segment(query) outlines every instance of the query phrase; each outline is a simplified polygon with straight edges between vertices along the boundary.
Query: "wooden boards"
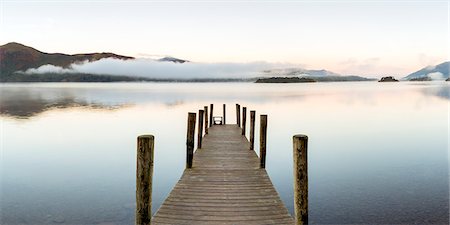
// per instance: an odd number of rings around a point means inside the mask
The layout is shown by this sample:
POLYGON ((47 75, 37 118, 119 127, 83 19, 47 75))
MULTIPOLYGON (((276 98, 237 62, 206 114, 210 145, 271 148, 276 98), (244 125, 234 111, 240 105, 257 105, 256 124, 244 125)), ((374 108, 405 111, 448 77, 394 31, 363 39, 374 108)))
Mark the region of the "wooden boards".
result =
POLYGON ((192 168, 185 170, 181 178, 154 216, 151 224, 263 224, 295 224, 288 212, 271 182, 265 169, 260 169, 260 160, 254 151, 249 151, 249 143, 245 136, 241 135, 241 129, 236 125, 218 125, 210 127, 209 134, 203 137, 202 148, 195 151, 192 168))

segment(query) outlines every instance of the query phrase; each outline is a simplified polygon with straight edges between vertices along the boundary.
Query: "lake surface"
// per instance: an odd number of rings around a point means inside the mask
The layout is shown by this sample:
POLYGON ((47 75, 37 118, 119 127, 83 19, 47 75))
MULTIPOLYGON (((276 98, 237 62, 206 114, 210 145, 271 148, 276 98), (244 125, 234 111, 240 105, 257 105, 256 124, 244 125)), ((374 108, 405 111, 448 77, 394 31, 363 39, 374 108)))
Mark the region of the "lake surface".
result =
POLYGON ((235 103, 261 114, 268 114, 267 170, 277 190, 291 213, 293 209, 292 136, 296 134, 309 135, 309 217, 312 224, 449 224, 449 138, 450 82, 402 82, 398 83, 350 82, 342 83, 262 84, 244 83, 72 83, 0 84, 1 154, 1 224, 133 224, 135 202, 136 136, 143 134, 155 134, 155 161, 153 191, 153 211, 157 210, 181 175, 185 165, 185 144, 187 112, 194 112, 214 102, 216 115, 222 115, 222 103, 227 104, 227 123, 235 123, 235 103))

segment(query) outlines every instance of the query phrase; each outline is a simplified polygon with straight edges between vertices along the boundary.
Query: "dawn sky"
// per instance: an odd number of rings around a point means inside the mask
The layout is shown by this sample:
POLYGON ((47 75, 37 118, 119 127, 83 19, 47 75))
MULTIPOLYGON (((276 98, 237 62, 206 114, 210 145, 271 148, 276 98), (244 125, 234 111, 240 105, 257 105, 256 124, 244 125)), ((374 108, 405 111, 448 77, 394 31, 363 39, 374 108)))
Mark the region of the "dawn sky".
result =
POLYGON ((246 1, 219 2, 207 1, 22 1, 9 1, 1 0, 1 25, 0 45, 10 42, 19 42, 45 52, 81 53, 106 51, 138 57, 163 56, 167 55, 199 62, 248 62, 261 61, 294 64, 310 69, 325 69, 344 74, 373 75, 404 75, 428 65, 441 63, 449 60, 449 1, 264 1, 260 2, 246 1))

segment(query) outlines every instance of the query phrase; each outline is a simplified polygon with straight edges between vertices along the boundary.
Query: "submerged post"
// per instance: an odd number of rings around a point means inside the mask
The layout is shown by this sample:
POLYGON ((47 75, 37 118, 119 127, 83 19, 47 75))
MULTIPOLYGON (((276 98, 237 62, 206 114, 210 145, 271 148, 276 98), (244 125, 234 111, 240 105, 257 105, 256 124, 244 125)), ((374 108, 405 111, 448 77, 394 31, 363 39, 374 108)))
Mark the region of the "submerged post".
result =
POLYGON ((240 105, 238 104, 236 104, 236 123, 240 128, 240 105))
POLYGON ((195 128, 196 118, 196 114, 194 113, 188 113, 187 130, 187 140, 186 144, 187 148, 186 168, 192 168, 193 157, 194 145, 195 128))
POLYGON ((210 104, 210 111, 209 120, 210 120, 209 123, 210 128, 213 124, 213 104, 210 104))
POLYGON ((204 110, 199 110, 198 127, 198 135, 197 148, 201 148, 202 146, 203 129, 204 110))
POLYGON ((293 149, 294 171, 294 209, 295 217, 294 215, 295 224, 298 225, 308 224, 308 184, 307 161, 307 153, 308 137, 305 135, 294 135, 293 138, 293 149))
POLYGON ((261 115, 260 118, 260 168, 265 168, 266 160, 266 149, 267 131, 267 115, 261 115))
POLYGON ((226 122, 226 104, 223 104, 223 123, 225 126, 226 122))
POLYGON ((208 107, 206 106, 204 106, 204 110, 205 124, 204 128, 205 130, 205 134, 208 134, 208 107))
POLYGON ((254 150, 254 142, 255 126, 255 113, 257 113, 253 110, 251 110, 250 113, 250 150, 254 150))
POLYGON ((137 137, 137 158, 136 181, 136 201, 135 224, 138 225, 151 225, 152 209, 152 178, 153 172, 154 150, 154 135, 142 135, 137 137))
POLYGON ((243 107, 243 109, 242 116, 243 114, 242 123, 242 135, 245 135, 246 133, 246 116, 247 108, 245 107, 243 107))

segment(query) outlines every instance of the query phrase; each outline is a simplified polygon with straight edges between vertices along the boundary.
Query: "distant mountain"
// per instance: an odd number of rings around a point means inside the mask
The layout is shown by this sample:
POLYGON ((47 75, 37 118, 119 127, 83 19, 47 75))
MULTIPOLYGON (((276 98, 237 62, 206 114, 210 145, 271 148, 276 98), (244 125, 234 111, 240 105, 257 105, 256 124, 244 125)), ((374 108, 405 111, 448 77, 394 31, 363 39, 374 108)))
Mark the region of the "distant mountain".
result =
POLYGON ((275 69, 267 70, 263 71, 263 75, 266 76, 282 76, 286 77, 293 76, 312 76, 316 77, 331 76, 340 76, 340 74, 325 70, 310 70, 299 68, 287 68, 285 69, 275 69))
MULTIPOLYGON (((130 81, 169 81, 198 82, 221 81, 255 81, 259 78, 282 77, 292 78, 293 77, 301 77, 312 78, 316 81, 321 82, 350 81, 360 81, 371 80, 366 78, 355 76, 345 76, 326 70, 308 70, 300 68, 274 69, 266 70, 258 77, 242 79, 226 78, 214 79, 216 78, 192 79, 155 79, 131 76, 120 76, 104 74, 96 74, 80 73, 75 71, 70 73, 59 72, 33 73, 35 74, 25 73, 16 73, 20 71, 24 72, 29 69, 36 68, 46 65, 51 65, 69 69, 73 63, 82 63, 86 61, 92 62, 105 58, 112 58, 124 60, 135 59, 132 57, 119 55, 112 53, 100 53, 78 54, 71 55, 60 53, 46 53, 18 43, 13 42, 0 46, 0 82, 107 82, 130 81)), ((154 60, 158 62, 170 62, 180 64, 187 63, 190 61, 171 57, 166 57, 154 60)))
MULTIPOLYGON (((376 79, 367 78, 359 76, 343 76, 340 74, 326 70, 322 69, 323 70, 310 70, 299 68, 288 68, 286 69, 275 69, 267 70, 263 71, 263 77, 260 77, 260 83, 281 83, 277 81, 282 81, 286 80, 288 83, 300 81, 296 79, 288 79, 293 77, 311 79, 317 82, 335 82, 358 81, 372 81, 376 79), (264 78, 267 76, 271 76, 271 78, 264 78)), ((307 80, 300 80, 305 81, 307 80)))
POLYGON ((172 57, 165 57, 157 60, 161 62, 166 62, 181 63, 190 62, 187 60, 185 60, 172 57))
POLYGON ((435 77, 441 74, 442 74, 442 79, 450 78, 449 77, 449 75, 450 61, 448 61, 435 66, 429 66, 421 69, 415 72, 410 74, 402 79, 405 80, 410 80, 415 78, 419 78, 426 77, 430 75, 432 76, 431 78, 435 77))
POLYGON ((369 78, 358 76, 351 75, 349 76, 328 76, 316 77, 311 77, 318 82, 342 82, 361 81, 373 81, 377 80, 373 78, 369 78))
POLYGON ((119 55, 112 53, 97 53, 79 54, 71 55, 59 53, 47 53, 39 51, 33 48, 14 42, 13 42, 0 46, 0 74, 2 77, 10 75, 17 71, 25 71, 31 68, 37 68, 43 65, 47 65, 48 64, 65 68, 68 68, 71 64, 79 62, 90 61, 90 62, 99 60, 105 58, 113 58, 126 60, 134 58, 132 57, 119 55))
POLYGON ((301 77, 272 77, 270 78, 261 78, 255 81, 255 83, 308 83, 317 82, 317 81, 311 78, 301 77))
POLYGON ((374 79, 357 76, 302 76, 298 77, 281 77, 261 78, 257 79, 255 83, 299 83, 318 82, 340 82, 361 81, 373 81, 377 79, 374 79))

